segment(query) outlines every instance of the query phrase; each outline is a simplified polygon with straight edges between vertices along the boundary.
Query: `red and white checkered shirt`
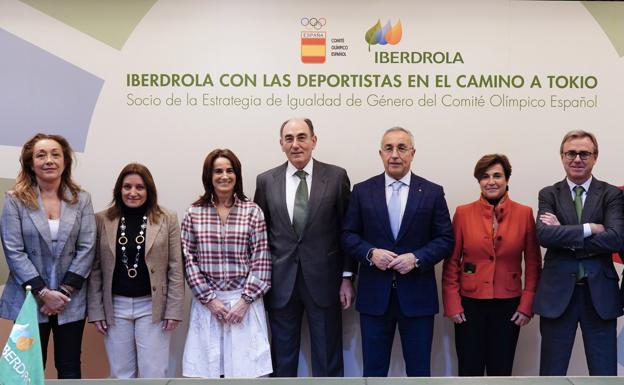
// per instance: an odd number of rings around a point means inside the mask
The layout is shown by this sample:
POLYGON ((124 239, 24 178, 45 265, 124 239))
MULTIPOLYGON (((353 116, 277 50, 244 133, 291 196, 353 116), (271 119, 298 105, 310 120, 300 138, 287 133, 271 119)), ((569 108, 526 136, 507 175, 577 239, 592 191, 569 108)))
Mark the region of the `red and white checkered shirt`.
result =
POLYGON ((243 293, 255 299, 264 295, 270 289, 272 262, 267 237, 266 226, 263 213, 259 206, 250 201, 242 201, 235 197, 234 204, 224 224, 222 224, 216 209, 213 205, 193 205, 187 211, 181 225, 182 248, 185 264, 186 280, 196 298, 204 304, 216 297, 215 291, 225 291, 243 289, 243 293))

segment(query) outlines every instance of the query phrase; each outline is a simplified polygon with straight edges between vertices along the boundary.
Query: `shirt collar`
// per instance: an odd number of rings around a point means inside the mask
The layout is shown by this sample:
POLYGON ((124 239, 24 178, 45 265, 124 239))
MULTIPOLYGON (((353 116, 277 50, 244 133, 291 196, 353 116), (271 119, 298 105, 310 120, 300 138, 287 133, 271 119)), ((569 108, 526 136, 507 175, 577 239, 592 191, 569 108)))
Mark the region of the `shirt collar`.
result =
MULTIPOLYGON (((292 176, 300 169, 297 169, 289 160, 287 164, 286 175, 288 176, 292 176)), ((302 170, 306 172, 308 176, 311 176, 313 171, 313 159, 310 159, 310 160, 302 170)))
MULTIPOLYGON (((590 176, 584 183, 579 186, 582 186, 583 187, 585 192, 587 193, 588 191, 593 178, 593 176, 590 176)), ((566 181, 569 187, 570 191, 574 192, 574 189, 577 185, 566 177, 566 181)))
MULTIPOLYGON (((399 180, 407 186, 410 186, 411 178, 411 172, 408 172, 407 174, 400 179, 399 180)), ((387 187, 389 186, 397 180, 390 176, 386 173, 384 173, 385 182, 385 186, 387 187)))

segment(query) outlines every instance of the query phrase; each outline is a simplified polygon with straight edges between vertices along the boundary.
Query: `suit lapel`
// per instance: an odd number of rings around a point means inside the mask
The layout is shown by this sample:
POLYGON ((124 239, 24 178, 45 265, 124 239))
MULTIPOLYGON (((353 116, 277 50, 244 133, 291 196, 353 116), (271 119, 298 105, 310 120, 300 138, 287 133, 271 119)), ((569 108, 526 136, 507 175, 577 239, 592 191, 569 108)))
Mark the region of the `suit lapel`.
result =
POLYGON ((583 208, 582 214, 581 223, 587 223, 591 222, 591 218, 597 207, 603 194, 604 187, 603 183, 599 181, 592 177, 592 181, 589 187, 583 208))
POLYGON ((161 215, 156 223, 151 224, 153 223, 148 220, 146 231, 146 236, 145 257, 147 261, 149 251, 153 245, 155 240, 163 225, 163 215, 161 215))
MULTIPOLYGON (((60 255, 67 241, 76 220, 77 212, 77 204, 73 205, 69 205, 65 200, 61 200, 61 213, 59 229, 58 236, 58 240, 56 256, 60 255)), ((65 192, 66 199, 70 199, 71 196, 69 191, 65 192)))
POLYGON ((397 237, 397 241, 402 237, 407 230, 408 224, 412 223, 416 210, 420 205, 423 194, 422 189, 422 184, 412 172, 411 177, 409 191, 407 200, 406 205, 397 237))
POLYGON ((51 255, 53 250, 52 245, 51 234, 49 225, 43 204, 42 199, 40 194, 38 194, 38 199, 39 207, 34 209, 28 207, 29 216, 43 239, 47 245, 51 255))
POLYGON ((377 177, 374 183, 374 187, 371 193, 372 197, 372 201, 377 210, 377 217, 381 219, 381 224, 385 231, 388 238, 394 240, 390 224, 389 216, 386 198, 385 174, 383 173, 377 177), (378 204, 375 202, 381 202, 378 204))
POLYGON ((568 184, 566 179, 565 179, 557 184, 558 194, 558 199, 562 209, 558 214, 563 216, 564 221, 559 220, 563 224, 579 224, 574 203, 568 184))
POLYGON ((289 228, 293 235, 296 236, 293 226, 288 213, 286 198, 286 185, 285 183, 287 163, 284 163, 283 166, 276 169, 273 175, 273 184, 271 193, 275 194, 278 203, 277 206, 277 212, 278 216, 277 220, 281 221, 285 228, 289 228))
POLYGON ((313 217, 317 213, 327 189, 327 177, 326 168, 321 164, 314 162, 313 165, 313 180, 309 196, 309 201, 306 216, 306 224, 302 233, 303 236, 308 226, 308 224, 312 222, 313 217))

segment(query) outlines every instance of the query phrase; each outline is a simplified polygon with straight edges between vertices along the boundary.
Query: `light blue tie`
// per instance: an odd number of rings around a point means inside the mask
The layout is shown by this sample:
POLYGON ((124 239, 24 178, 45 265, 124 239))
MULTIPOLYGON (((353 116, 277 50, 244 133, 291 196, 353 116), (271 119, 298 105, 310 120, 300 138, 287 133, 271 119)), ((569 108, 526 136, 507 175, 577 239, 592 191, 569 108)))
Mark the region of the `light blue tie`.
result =
POLYGON ((388 203, 388 209, 389 217, 392 233, 395 239, 396 239, 399 231, 400 225, 401 206, 400 195, 400 190, 404 183, 400 181, 396 181, 391 184, 393 190, 391 197, 388 203))

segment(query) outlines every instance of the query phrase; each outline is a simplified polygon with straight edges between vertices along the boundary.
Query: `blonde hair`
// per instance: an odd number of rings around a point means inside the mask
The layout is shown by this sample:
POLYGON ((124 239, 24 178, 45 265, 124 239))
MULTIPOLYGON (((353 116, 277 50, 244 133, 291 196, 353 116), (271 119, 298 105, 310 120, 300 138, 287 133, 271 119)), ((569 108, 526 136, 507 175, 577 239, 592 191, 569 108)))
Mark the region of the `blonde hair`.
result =
POLYGON ((64 170, 61 176, 61 182, 57 194, 60 199, 70 204, 74 204, 78 202, 78 194, 81 190, 80 186, 74 182, 70 175, 74 157, 74 153, 66 139, 59 135, 38 133, 27 141, 22 148, 20 158, 20 163, 21 167, 12 190, 13 195, 29 208, 39 208, 37 196, 37 181, 36 176, 33 170, 33 157, 34 147, 36 143, 42 140, 53 140, 61 146, 64 159, 64 170), (71 197, 67 198, 64 193, 65 189, 71 193, 71 197))

